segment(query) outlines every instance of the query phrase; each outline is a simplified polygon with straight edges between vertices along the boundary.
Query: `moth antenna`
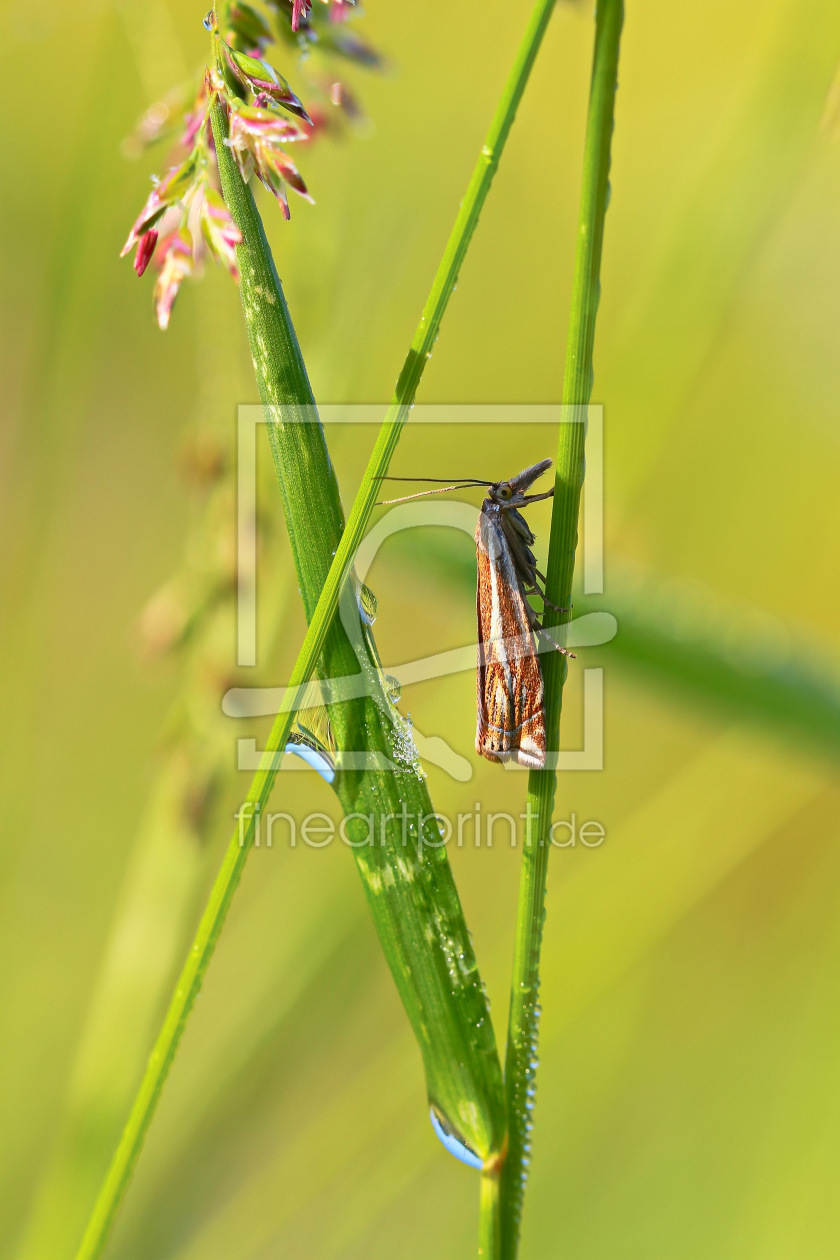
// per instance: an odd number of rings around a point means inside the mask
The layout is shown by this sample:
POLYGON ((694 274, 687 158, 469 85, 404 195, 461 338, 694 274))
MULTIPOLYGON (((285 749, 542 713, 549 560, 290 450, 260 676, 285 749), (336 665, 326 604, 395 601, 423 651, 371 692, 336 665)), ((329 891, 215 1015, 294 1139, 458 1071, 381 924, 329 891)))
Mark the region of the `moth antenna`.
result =
MULTIPOLYGON (((476 484, 482 486, 493 483, 475 482, 447 485, 435 490, 429 490, 410 495, 397 498, 391 500, 377 501, 376 506, 391 505, 427 496, 444 493, 450 490, 456 490, 468 488, 474 488, 476 484)), ((412 479, 399 479, 395 478, 394 480, 414 480, 412 479)))
MULTIPOLYGON (((414 482, 444 484, 450 482, 451 479, 424 477, 399 477, 387 475, 377 475, 372 479, 377 480, 389 480, 407 482, 414 482)), ((466 485, 487 486, 495 484, 492 479, 458 479, 466 485)), ((461 485, 457 488, 464 488, 461 485)))
POLYGON ((540 626, 537 635, 545 644, 568 658, 577 659, 576 654, 560 644, 551 636, 547 630, 540 626))

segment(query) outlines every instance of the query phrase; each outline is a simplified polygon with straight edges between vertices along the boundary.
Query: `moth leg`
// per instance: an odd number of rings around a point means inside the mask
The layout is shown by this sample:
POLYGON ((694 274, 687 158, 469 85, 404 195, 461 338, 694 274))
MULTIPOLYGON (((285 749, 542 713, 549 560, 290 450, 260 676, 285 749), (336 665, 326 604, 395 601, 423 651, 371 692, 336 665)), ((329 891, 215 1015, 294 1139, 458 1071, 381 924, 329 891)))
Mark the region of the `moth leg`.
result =
POLYGON ((528 602, 528 591, 525 592, 524 606, 529 624, 532 630, 536 632, 541 629, 539 618, 539 614, 528 602))
POLYGON ((546 602, 542 593, 537 586, 522 589, 525 597, 525 606, 529 615, 529 621, 532 617, 538 624, 539 618, 542 614, 532 607, 528 600, 534 595, 538 596, 541 601, 546 602))
MULTIPOLYGON (((540 589, 539 585, 535 582, 531 593, 536 592, 545 605, 549 607, 553 610, 561 613, 572 611, 573 605, 566 607, 559 607, 553 604, 545 595, 544 590, 540 589)), ((535 569, 536 576, 545 583, 546 579, 540 571, 535 569)))
POLYGON ((543 591, 538 591, 539 594, 544 604, 553 610, 560 613, 571 612, 572 610, 572 606, 564 607, 560 607, 555 605, 547 599, 543 591))

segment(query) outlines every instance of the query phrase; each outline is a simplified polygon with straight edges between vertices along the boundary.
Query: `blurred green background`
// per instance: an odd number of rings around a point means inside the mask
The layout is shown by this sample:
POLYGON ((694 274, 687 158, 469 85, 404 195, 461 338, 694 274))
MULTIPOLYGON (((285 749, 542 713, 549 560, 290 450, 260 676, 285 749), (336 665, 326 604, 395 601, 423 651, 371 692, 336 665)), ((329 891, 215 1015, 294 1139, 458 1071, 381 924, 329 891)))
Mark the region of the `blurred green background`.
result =
MULTIPOLYGON (((840 1140, 840 865, 836 745, 679 685, 678 671, 636 670, 621 656, 621 575, 640 571, 662 610, 709 608, 702 633, 725 664, 731 627, 755 626, 757 660, 827 658, 826 704, 838 633, 840 141, 823 115, 840 54, 840 11, 827 0, 714 1, 701 7, 627 0, 593 397, 606 408, 606 608, 620 617, 616 643, 581 655, 606 670, 606 769, 561 776, 556 814, 600 819, 608 838, 599 850, 558 850, 550 868, 538 1106, 522 1258, 728 1257, 787 1260, 837 1255, 840 1140)), ((166 336, 155 327, 149 290, 117 256, 160 155, 124 161, 119 144, 148 104, 205 57, 202 7, 180 0, 11 0, 2 13, 7 98, 3 172, 0 480, 4 740, 0 866, 0 1254, 35 1260, 71 1257, 117 1135, 169 988, 247 782, 234 768, 236 735, 263 735, 266 725, 222 719, 218 699, 234 678, 229 479, 197 485, 195 445, 232 457, 237 403, 257 401, 234 288, 215 270, 183 292, 166 336), (179 650, 149 652, 171 640, 192 610, 195 624, 179 650)), ((461 1258, 474 1250, 477 1176, 443 1153, 428 1125, 420 1062, 371 928, 349 851, 277 847, 253 854, 108 1250, 116 1260, 461 1258)), ((290 225, 261 203, 318 399, 377 403, 388 397, 529 6, 476 0, 443 9, 373 0, 360 30, 390 56, 389 72, 358 84, 373 123, 366 137, 315 147, 300 160, 318 205, 293 204, 290 225)), ((590 6, 559 6, 420 394, 423 402, 553 402, 560 397, 592 30, 590 6)), ((400 661, 471 641, 475 599, 463 564, 420 560, 394 542, 375 564, 382 657, 400 661)), ((522 809, 525 782, 473 757, 473 678, 466 674, 416 686, 402 700, 423 732, 445 734, 475 770, 467 785, 429 769, 432 796, 441 811, 522 809)), ((519 855, 502 846, 451 852, 500 1037, 504 1029, 519 855)), ((260 620, 263 682, 287 678, 304 626, 265 458, 260 620)), ((475 471, 476 434, 462 431, 461 468, 444 467, 435 429, 408 432, 393 471, 430 475, 475 471)), ((480 445, 481 467, 500 477, 547 453, 495 428, 480 445)), ((331 792, 315 774, 281 775, 274 808, 336 812, 331 792)), ((346 505, 365 463, 373 429, 329 433, 346 505)), ((564 744, 580 739, 580 677, 571 674, 564 744)), ((544 548, 548 515, 533 512, 544 548)))

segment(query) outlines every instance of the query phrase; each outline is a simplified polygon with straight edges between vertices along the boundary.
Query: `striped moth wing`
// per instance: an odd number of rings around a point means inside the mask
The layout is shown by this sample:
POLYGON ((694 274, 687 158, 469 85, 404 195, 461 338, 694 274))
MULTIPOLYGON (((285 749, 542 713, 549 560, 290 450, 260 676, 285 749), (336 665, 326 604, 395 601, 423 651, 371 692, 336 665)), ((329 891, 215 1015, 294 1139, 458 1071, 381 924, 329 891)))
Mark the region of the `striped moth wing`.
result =
POLYGON ((500 507, 486 499, 479 517, 475 538, 477 551, 477 612, 478 634, 476 752, 493 762, 513 761, 527 768, 543 768, 546 757, 546 742, 543 680, 527 605, 512 553, 502 525, 500 507))

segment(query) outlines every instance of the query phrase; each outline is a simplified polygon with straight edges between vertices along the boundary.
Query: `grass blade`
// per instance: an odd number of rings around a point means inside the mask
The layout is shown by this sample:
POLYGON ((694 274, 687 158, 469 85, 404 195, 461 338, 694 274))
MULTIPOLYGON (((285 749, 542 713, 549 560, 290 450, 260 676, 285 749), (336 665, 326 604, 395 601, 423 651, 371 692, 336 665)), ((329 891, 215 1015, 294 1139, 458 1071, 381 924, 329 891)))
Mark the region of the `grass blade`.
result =
MULTIPOLYGON (((409 726, 386 692, 371 631, 359 615, 355 577, 340 592, 341 616, 329 625, 320 662, 323 680, 355 678, 364 684, 353 698, 331 688, 324 701, 337 748, 334 788, 345 812, 347 831, 381 943, 422 1053, 430 1099, 468 1146, 484 1159, 500 1148, 504 1132, 501 1072, 488 1008, 462 910, 425 782, 418 772, 409 726), (343 755, 352 752, 369 754, 365 768, 359 769, 343 755)), ((306 616, 312 618, 342 535, 343 515, 332 465, 287 306, 253 198, 225 144, 225 114, 217 104, 212 116, 224 196, 244 239, 237 250, 243 309, 306 616)))
MULTIPOLYGON (((501 1185, 502 1255, 511 1260, 517 1253, 536 1068, 539 1012, 539 968, 548 855, 548 837, 556 784, 555 770, 541 770, 529 774, 526 834, 522 858, 505 1071, 509 1148, 501 1185)), ((585 150, 578 237, 563 396, 564 403, 584 410, 591 396, 594 332, 600 288, 600 262, 609 186, 609 167, 623 10, 622 0, 600 0, 596 15, 595 42, 585 150)), ((584 424, 567 423, 560 426, 547 572, 547 590, 550 601, 561 608, 570 605, 584 464, 584 424)), ((566 659, 550 652, 544 664, 547 748, 557 750, 566 659)), ((570 614, 553 614, 549 607, 546 625, 556 625, 570 619, 570 614)))

